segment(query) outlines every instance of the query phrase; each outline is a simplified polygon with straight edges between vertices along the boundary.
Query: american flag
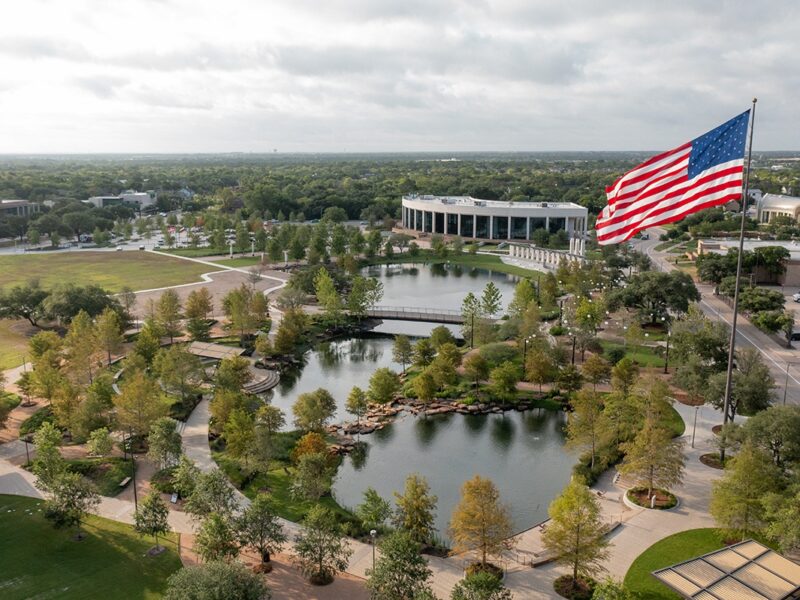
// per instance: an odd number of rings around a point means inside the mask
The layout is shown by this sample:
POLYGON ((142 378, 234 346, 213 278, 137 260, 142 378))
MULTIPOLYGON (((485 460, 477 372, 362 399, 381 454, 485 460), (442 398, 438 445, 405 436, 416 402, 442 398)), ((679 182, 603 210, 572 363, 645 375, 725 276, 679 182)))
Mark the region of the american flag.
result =
POLYGON ((748 110, 705 134, 672 150, 653 157, 625 174, 605 190, 609 201, 597 218, 596 227, 598 243, 604 245, 622 242, 647 228, 680 220, 692 213, 741 198, 745 147, 750 111, 748 110))

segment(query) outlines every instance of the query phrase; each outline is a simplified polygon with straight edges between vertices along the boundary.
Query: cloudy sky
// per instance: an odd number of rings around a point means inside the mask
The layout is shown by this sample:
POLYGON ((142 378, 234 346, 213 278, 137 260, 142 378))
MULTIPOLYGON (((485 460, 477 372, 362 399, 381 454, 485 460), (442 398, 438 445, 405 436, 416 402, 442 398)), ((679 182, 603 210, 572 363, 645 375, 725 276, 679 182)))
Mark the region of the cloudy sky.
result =
POLYGON ((132 0, 29 0, 3 3, 0 30, 0 152, 230 152, 549 150, 651 150, 668 148, 697 135, 746 109, 753 95, 759 96, 755 148, 763 150, 800 149, 800 3, 791 1, 695 0, 601 2, 596 0, 132 0))

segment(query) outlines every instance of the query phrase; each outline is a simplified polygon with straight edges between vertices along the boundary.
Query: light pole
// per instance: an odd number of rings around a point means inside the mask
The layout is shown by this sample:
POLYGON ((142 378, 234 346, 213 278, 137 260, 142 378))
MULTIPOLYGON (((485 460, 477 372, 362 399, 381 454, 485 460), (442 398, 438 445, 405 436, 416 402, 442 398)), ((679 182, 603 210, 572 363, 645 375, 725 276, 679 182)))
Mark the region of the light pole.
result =
POLYGON ((376 542, 377 530, 373 529, 371 530, 370 531, 370 535, 372 542, 372 568, 374 572, 375 564, 375 548, 376 542))
POLYGON ((135 508, 135 512, 138 512, 138 501, 136 485, 136 469, 135 456, 133 451, 132 440, 132 431, 129 427, 129 435, 130 453, 132 464, 132 479, 134 499, 135 508))
POLYGON ((671 332, 670 330, 669 323, 664 315, 662 317, 662 321, 666 328, 666 342, 665 357, 664 374, 668 374, 669 347, 670 337, 671 332))
POLYGON ((695 406, 695 411, 692 436, 691 445, 692 448, 696 447, 695 446, 695 437, 696 431, 697 417, 699 409, 699 406, 695 406))

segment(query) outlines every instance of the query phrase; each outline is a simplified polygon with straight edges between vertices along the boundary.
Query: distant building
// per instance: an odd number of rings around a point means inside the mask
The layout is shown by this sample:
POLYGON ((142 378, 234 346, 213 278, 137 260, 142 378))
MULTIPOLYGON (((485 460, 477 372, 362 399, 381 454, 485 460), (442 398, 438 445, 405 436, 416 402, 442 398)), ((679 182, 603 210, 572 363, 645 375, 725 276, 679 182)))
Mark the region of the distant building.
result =
POLYGON ((796 221, 800 220, 800 197, 785 195, 772 194, 766 193, 757 202, 757 218, 760 223, 769 223, 775 216, 787 216, 796 221))
MULTIPOLYGON (((787 286, 800 286, 800 242, 794 241, 766 240, 743 240, 743 250, 751 252, 758 248, 779 246, 789 250, 790 256, 786 263, 786 269, 785 273, 776 277, 771 276, 763 267, 756 264, 753 270, 754 283, 774 283, 787 286)), ((725 255, 731 250, 738 250, 739 239, 732 238, 727 240, 711 239, 698 239, 697 255, 712 253, 725 255)))
POLYGON ((26 200, 18 199, 4 199, 0 201, 0 216, 6 217, 11 216, 29 217, 40 212, 40 204, 26 200))
POLYGON ((477 239, 500 240, 531 240, 536 229, 545 229, 551 234, 563 229, 570 238, 587 238, 588 209, 577 204, 566 202, 516 202, 485 200, 464 196, 409 195, 402 198, 402 227, 413 232, 442 234, 477 239))
POLYGON ((157 202, 157 195, 155 191, 139 192, 131 190, 127 190, 118 195, 98 196, 91 197, 85 202, 99 208, 104 208, 110 206, 124 204, 134 206, 141 210, 153 205, 157 202))

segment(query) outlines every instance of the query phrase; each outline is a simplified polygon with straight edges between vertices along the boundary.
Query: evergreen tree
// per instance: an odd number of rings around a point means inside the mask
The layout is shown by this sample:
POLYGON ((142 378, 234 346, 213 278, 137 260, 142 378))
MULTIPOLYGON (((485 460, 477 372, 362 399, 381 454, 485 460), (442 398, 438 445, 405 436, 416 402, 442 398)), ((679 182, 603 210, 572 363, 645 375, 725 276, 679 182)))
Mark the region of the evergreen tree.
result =
POLYGON ((372 598, 384 600, 405 600, 417 598, 421 592, 432 593, 427 583, 431 579, 432 573, 425 558, 420 554, 420 545, 407 533, 402 531, 391 534, 382 540, 380 544, 380 556, 376 561, 373 569, 367 570, 367 586, 372 598))
POLYGON ((158 543, 158 539, 159 535, 166 535, 170 530, 168 519, 169 510, 158 492, 152 490, 142 501, 134 515, 134 527, 137 532, 143 535, 153 535, 155 543, 155 548, 157 551, 161 549, 158 543))
POLYGON ((408 337, 404 335, 398 335, 394 337, 393 348, 393 360, 402 365, 404 374, 406 370, 406 365, 412 361, 413 354, 414 352, 410 341, 408 337))
POLYGON ((407 532, 417 543, 424 544, 429 542, 432 538, 435 530, 434 525, 434 515, 438 498, 430 493, 430 489, 426 479, 418 474, 410 474, 405 481, 405 487, 402 495, 395 492, 395 498, 396 510, 394 518, 395 525, 407 532))

